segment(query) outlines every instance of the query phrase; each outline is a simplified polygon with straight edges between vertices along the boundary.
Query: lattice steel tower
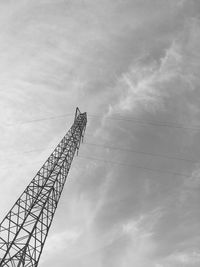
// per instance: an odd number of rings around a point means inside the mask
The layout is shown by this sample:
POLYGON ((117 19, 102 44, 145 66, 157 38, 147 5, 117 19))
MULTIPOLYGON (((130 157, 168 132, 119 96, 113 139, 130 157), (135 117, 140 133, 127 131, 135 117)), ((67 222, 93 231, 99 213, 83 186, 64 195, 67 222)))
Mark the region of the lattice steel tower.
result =
POLYGON ((30 183, 3 220, 0 225, 0 267, 6 266, 13 267, 37 267, 43 248, 47 236, 63 189, 72 162, 75 152, 79 150, 80 143, 85 131, 87 120, 87 113, 81 113, 77 107, 73 125, 55 149, 30 183))

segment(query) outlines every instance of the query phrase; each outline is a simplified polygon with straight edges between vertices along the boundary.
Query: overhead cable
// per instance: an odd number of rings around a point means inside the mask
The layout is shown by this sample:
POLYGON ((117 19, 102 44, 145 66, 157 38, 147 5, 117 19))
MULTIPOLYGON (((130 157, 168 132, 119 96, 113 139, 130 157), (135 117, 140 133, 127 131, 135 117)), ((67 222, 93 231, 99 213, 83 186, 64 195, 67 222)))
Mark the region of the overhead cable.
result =
POLYGON ((110 149, 115 150, 123 151, 133 153, 147 155, 155 157, 160 157, 168 159, 177 160, 188 162, 194 163, 198 163, 199 161, 191 159, 187 159, 179 157, 173 156, 165 155, 158 153, 147 152, 143 151, 139 151, 139 150, 123 148, 111 146, 104 144, 97 144, 88 142, 84 142, 85 145, 93 146, 97 147, 106 148, 110 149))
POLYGON ((136 164, 132 164, 121 162, 114 161, 100 158, 84 156, 79 155, 79 158, 88 159, 95 161, 98 161, 106 163, 111 164, 119 165, 132 167, 138 169, 146 170, 146 171, 162 173, 178 176, 190 178, 189 177, 192 175, 188 174, 187 174, 176 172, 166 170, 156 169, 148 167, 142 166, 136 164))

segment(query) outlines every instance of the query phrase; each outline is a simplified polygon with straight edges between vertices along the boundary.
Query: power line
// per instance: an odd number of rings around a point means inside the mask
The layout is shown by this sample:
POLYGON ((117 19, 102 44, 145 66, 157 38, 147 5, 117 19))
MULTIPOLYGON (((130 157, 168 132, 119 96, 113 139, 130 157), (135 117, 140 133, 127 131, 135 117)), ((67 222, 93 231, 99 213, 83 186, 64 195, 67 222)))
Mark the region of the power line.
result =
POLYGON ((24 124, 32 123, 48 120, 52 120, 60 118, 64 118, 68 116, 73 116, 73 114, 64 114, 62 115, 54 116, 42 118, 30 120, 19 122, 18 122, 11 124, 6 124, 6 126, 15 126, 19 124, 21 125, 24 124))
MULTIPOLYGON (((191 127, 186 126, 182 123, 167 122, 163 121, 143 121, 135 118, 115 117, 111 116, 113 117, 109 117, 103 118, 107 120, 122 121, 130 122, 138 124, 141 126, 146 127, 144 126, 149 125, 157 127, 163 127, 180 129, 196 131, 200 131, 200 127, 199 125, 191 127)), ((6 124, 6 126, 13 126, 26 124, 31 123, 36 123, 42 121, 48 120, 52 120, 69 116, 73 116, 73 114, 60 114, 62 115, 53 116, 42 118, 24 121, 11 124, 6 124)), ((88 117, 95 118, 102 118, 103 116, 103 114, 99 115, 92 114, 88 114, 88 117)))
MULTIPOLYGON (((95 161, 99 161, 101 162, 113 164, 118 165, 126 166, 135 168, 149 171, 154 172, 164 173, 172 175, 188 177, 189 179, 190 175, 188 174, 181 173, 177 172, 174 172, 166 170, 163 170, 147 167, 134 164, 130 164, 116 161, 109 160, 105 160, 101 158, 91 157, 86 156, 82 156, 78 155, 79 158, 88 159, 95 161)), ((1 169, 8 169, 11 167, 7 166, 2 166, 1 169)), ((12 165, 15 167, 21 166, 21 164, 15 164, 17 165, 12 165)), ((41 161, 34 161, 34 163, 38 163, 41 161)), ((25 163, 29 165, 32 163, 25 163)))
POLYGON ((148 167, 138 165, 134 164, 129 164, 115 161, 107 160, 106 160, 99 158, 84 156, 80 156, 79 154, 79 158, 88 159, 95 161, 101 161, 99 162, 109 163, 117 165, 127 166, 135 168, 149 171, 153 172, 164 173, 177 176, 185 177, 189 178, 191 176, 190 174, 186 174, 177 172, 173 172, 165 170, 156 169, 148 167))
MULTIPOLYGON (((14 164, 6 166, 6 165, 0 167, 2 171, 3 170, 10 169, 19 167, 23 166, 23 163, 19 163, 21 164, 14 164)), ((26 165, 27 167, 27 165, 31 165, 41 163, 41 161, 36 160, 38 161, 27 162, 26 165)))
MULTIPOLYGON (((114 150, 124 151, 126 152, 139 154, 151 156, 156 157, 160 157, 172 160, 178 160, 193 163, 198 163, 199 161, 191 159, 180 158, 180 157, 164 155, 159 153, 154 153, 142 151, 135 150, 131 149, 115 147, 113 146, 109 146, 105 144, 98 144, 86 142, 82 143, 85 145, 86 145, 98 147, 102 148, 106 148, 114 150)), ((23 151, 22 150, 21 154, 26 154, 40 151, 44 151, 48 149, 47 148, 42 148, 40 149, 35 149, 23 151)), ((17 152, 13 152, 8 155, 14 155, 19 153, 17 152)))
POLYGON ((18 155, 20 154, 20 155, 32 153, 40 151, 44 151, 48 149, 46 148, 39 148, 41 149, 36 149, 21 151, 22 152, 16 151, 15 151, 4 154, 4 158, 6 156, 10 156, 8 157, 18 155))
MULTIPOLYGON (((185 126, 181 123, 166 122, 158 121, 144 121, 137 119, 130 118, 126 118, 106 117, 108 118, 103 118, 108 120, 125 121, 140 124, 142 126, 150 125, 152 126, 163 127, 174 128, 187 130, 200 131, 200 126, 189 127, 185 126)), ((100 115, 96 115, 88 114, 88 117, 98 117, 102 118, 101 117, 100 115)))
POLYGON ((180 158, 180 157, 164 155, 159 153, 153 153, 149 152, 141 151, 130 149, 122 148, 111 146, 106 145, 102 144, 98 144, 86 142, 85 144, 84 142, 84 144, 97 147, 106 148, 110 148, 108 149, 123 151, 133 153, 147 155, 155 157, 160 157, 175 160, 173 159, 187 162, 195 163, 197 163, 200 161, 190 159, 180 158))

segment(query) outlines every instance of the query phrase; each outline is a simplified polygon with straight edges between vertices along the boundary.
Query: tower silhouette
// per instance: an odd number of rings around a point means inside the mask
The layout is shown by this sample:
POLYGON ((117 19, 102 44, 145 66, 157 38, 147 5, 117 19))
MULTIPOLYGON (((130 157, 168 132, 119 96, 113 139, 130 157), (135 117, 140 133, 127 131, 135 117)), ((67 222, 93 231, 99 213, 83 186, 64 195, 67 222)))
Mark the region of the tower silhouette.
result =
POLYGON ((13 267, 37 267, 55 212, 64 186, 76 150, 78 152, 81 140, 84 134, 87 122, 87 113, 82 113, 77 107, 73 125, 46 161, 33 179, 21 195, 0 224, 0 267, 6 266, 13 267))

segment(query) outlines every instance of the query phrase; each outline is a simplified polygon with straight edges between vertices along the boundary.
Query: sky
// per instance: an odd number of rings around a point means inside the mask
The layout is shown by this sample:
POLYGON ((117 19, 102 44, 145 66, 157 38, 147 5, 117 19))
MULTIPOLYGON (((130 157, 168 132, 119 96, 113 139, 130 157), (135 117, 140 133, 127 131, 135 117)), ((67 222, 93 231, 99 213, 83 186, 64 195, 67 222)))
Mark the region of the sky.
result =
POLYGON ((77 267, 197 267, 200 263, 200 213, 199 209, 200 197, 200 88, 200 15, 200 2, 195 0, 38 0, 0 0, 0 157, 1 161, 0 176, 0 215, 2 219, 40 167, 73 123, 75 108, 78 106, 82 112, 87 112, 88 120, 84 141, 81 145, 79 155, 75 157, 40 261, 40 267, 66 266, 77 267))

